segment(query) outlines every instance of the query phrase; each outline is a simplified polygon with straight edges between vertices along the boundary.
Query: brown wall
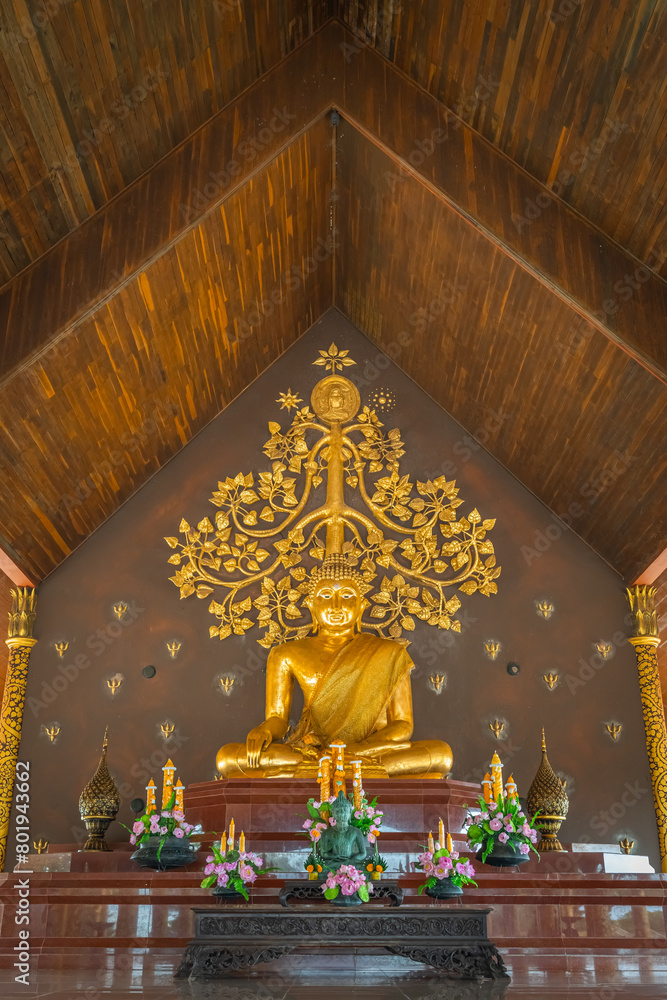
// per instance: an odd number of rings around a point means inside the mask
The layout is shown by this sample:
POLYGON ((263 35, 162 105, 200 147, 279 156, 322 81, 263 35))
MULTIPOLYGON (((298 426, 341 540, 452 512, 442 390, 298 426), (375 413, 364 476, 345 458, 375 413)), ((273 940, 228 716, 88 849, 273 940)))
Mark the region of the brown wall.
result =
MULTIPOLYGON (((223 641, 209 639, 209 600, 181 599, 172 583, 165 536, 177 534, 181 516, 194 523, 215 511, 208 499, 220 478, 270 467, 262 452, 269 420, 285 421, 275 401, 279 392, 292 388, 305 400, 324 371, 310 364, 333 340, 358 362, 344 373, 358 379, 363 404, 380 386, 395 393, 396 405, 385 424, 400 427, 407 448, 402 471, 421 479, 441 474, 456 477, 466 512, 476 505, 483 516, 498 518, 492 535, 502 573, 497 597, 462 596, 461 636, 418 623, 411 645, 416 738, 441 737, 452 743, 455 759, 453 776, 467 781, 481 778, 497 748, 525 794, 538 766, 540 728, 545 725, 553 767, 570 778, 571 812, 562 834, 566 841, 616 842, 627 833, 657 863, 657 844, 634 653, 619 637, 609 661, 595 660, 592 643, 627 629, 622 580, 468 435, 466 431, 333 309, 191 442, 42 584, 24 722, 21 758, 32 762, 31 833, 58 845, 81 837, 77 796, 95 769, 105 725, 110 725, 109 763, 124 796, 120 819, 130 822, 129 800, 142 795, 149 776, 159 781, 166 748, 185 784, 213 778, 215 750, 224 742, 239 740, 262 718, 266 651, 257 644, 259 629, 223 641), (447 689, 437 697, 427 682, 434 667, 447 673, 447 689), (216 679, 224 670, 238 677, 230 698, 221 694, 216 679), (130 605, 126 628, 118 624, 111 606, 122 599, 130 605), (537 615, 534 601, 547 598, 556 609, 548 622, 537 615), (483 642, 493 637, 503 644, 495 663, 485 655, 483 642), (177 741, 164 744, 159 725, 168 720, 175 724, 177 741), (105 681, 117 672, 124 674, 122 686, 112 698, 105 681), (488 727, 494 718, 505 722, 504 739, 497 742, 488 727), (617 743, 604 732, 610 720, 624 725, 617 743), (62 727, 53 745, 41 728, 56 721, 62 727), (541 678, 550 671, 560 674, 560 684, 551 692, 541 678), (165 643, 174 639, 183 643, 176 659, 170 659, 165 643), (66 657, 59 661, 52 643, 69 641, 66 657), (140 670, 150 663, 158 669, 155 678, 145 679, 140 670), (521 665, 518 676, 507 675, 509 660, 521 665)), ((512 400, 493 418, 511 424, 512 400)), ((114 823, 108 840, 124 839, 124 831, 114 823)), ((488 430, 471 426, 469 431, 482 441, 488 430)), ((394 344, 399 365, 402 344, 394 344)))

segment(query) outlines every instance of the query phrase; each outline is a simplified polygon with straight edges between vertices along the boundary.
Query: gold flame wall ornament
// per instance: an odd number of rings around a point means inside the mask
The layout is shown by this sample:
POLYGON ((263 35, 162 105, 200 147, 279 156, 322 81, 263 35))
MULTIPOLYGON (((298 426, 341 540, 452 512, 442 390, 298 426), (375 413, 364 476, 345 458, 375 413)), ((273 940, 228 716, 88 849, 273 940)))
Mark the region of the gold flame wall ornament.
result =
POLYGON ((175 725, 172 723, 166 722, 160 725, 160 729, 163 737, 167 740, 169 740, 173 734, 175 730, 175 725))
POLYGON ((611 656, 612 650, 612 645, 604 641, 599 641, 594 643, 594 647, 602 657, 606 660, 611 656))
POLYGON ((344 553, 350 565, 358 568, 368 591, 374 590, 378 567, 386 572, 369 601, 362 625, 394 640, 415 629, 415 618, 442 629, 462 630, 455 616, 462 603, 456 594, 448 598, 445 590, 455 588, 468 595, 477 592, 487 596, 497 592, 496 578, 500 575, 489 534, 496 523, 473 509, 463 516, 456 482, 443 476, 423 482, 401 473, 400 461, 405 453, 399 428, 386 431, 375 410, 362 405, 356 385, 336 372, 356 363, 333 345, 314 362, 332 372, 313 387, 310 406, 298 408, 291 390, 282 405, 297 409, 289 427, 269 421, 270 438, 263 447, 271 468, 258 474, 241 472, 220 482, 210 499, 218 511, 213 522, 206 516, 193 527, 183 518, 178 529, 182 537, 165 538, 174 552, 167 561, 178 568, 170 579, 184 597, 212 598, 208 609, 218 622, 209 629, 210 636, 221 639, 244 634, 257 623, 266 632, 257 642, 266 647, 311 633, 312 621, 303 602, 308 590, 306 555, 316 564, 327 554, 344 553), (347 506, 345 486, 357 491, 357 505, 347 506), (326 497, 312 510, 312 503, 326 479, 326 497), (243 593, 246 589, 262 589, 258 597, 243 593))
POLYGON ((21 736, 22 722, 30 652, 37 640, 31 636, 36 615, 36 597, 34 587, 19 587, 11 590, 12 607, 9 613, 8 637, 6 641, 9 651, 6 677, 0 715, 0 872, 4 866, 15 775, 21 736))
POLYGON ((634 647, 637 660, 646 739, 647 753, 649 761, 663 872, 667 872, 667 731, 657 658, 657 647, 660 643, 655 606, 656 587, 644 585, 634 585, 626 590, 632 621, 632 634, 627 638, 634 647))
POLYGON ((635 840, 630 840, 626 837, 619 840, 619 845, 624 855, 630 854, 635 845, 635 840))
POLYGON ((83 851, 94 851, 98 852, 110 850, 104 839, 107 829, 116 816, 120 806, 120 794, 107 768, 108 726, 104 736, 102 754, 96 772, 82 792, 79 801, 80 814, 88 832, 89 836, 83 847, 83 851))
POLYGON ((535 848, 541 852, 563 852, 558 836, 559 830, 567 815, 569 808, 569 801, 565 788, 566 782, 555 774, 547 756, 544 728, 542 734, 542 760, 526 797, 527 808, 531 819, 538 811, 540 815, 535 819, 534 826, 541 832, 541 839, 535 848))
POLYGON ((52 743, 56 740, 61 731, 61 727, 56 723, 54 723, 48 726, 42 723, 42 729, 52 743))
POLYGON ((128 604, 125 602, 119 602, 112 606, 114 613, 119 620, 122 619, 125 614, 128 610, 128 604))
POLYGON ((605 726, 606 731, 611 737, 615 741, 617 740, 623 728, 621 724, 607 723, 605 726))
POLYGON ((106 683, 111 692, 112 695, 114 695, 121 685, 123 681, 124 677, 121 673, 116 673, 113 677, 107 678, 106 683))
POLYGON ((442 673, 434 673, 430 675, 429 680, 432 687, 436 694, 441 694, 444 686, 445 685, 446 675, 442 673))
POLYGON ((557 683, 559 679, 559 674, 551 672, 550 673, 543 675, 543 680, 550 690, 553 690, 557 683))
POLYGON ((171 658, 175 658, 177 655, 182 645, 183 644, 179 642, 174 641, 166 644, 169 653, 171 658))
POLYGON ((554 609, 553 604, 546 600, 543 600, 536 602, 537 613, 546 619, 550 619, 553 613, 554 609))
POLYGON ((62 658, 69 647, 69 643, 65 641, 61 642, 53 644, 59 658, 62 658))
POLYGON ((43 837, 38 840, 33 842, 33 848, 37 851, 38 855, 40 855, 48 850, 49 845, 49 841, 44 839, 43 837))
POLYGON ((489 727, 493 733, 496 739, 500 739, 501 734, 505 727, 505 723, 499 720, 494 720, 489 723, 489 727))
POLYGON ((488 655, 491 660, 495 660, 499 652, 501 647, 499 642, 495 640, 489 640, 484 643, 485 649, 488 655))
POLYGON ((219 682, 223 691, 225 695, 229 695, 232 689, 235 682, 235 678, 229 675, 219 679, 219 682))

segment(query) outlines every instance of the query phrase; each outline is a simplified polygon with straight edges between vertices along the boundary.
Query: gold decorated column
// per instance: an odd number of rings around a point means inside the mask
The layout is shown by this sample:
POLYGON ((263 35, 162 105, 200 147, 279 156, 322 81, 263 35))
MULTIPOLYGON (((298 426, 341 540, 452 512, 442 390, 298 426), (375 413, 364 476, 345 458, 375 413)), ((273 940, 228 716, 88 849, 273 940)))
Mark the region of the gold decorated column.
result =
POLYGON ((15 773, 19 750, 30 652, 37 640, 32 635, 36 604, 35 591, 33 587, 19 587, 12 591, 12 609, 10 613, 7 643, 9 650, 7 672, 0 716, 0 873, 4 868, 6 848, 15 773))
POLYGON ((632 617, 632 635, 628 637, 636 653, 643 710, 647 750, 650 767, 661 854, 662 871, 667 873, 667 731, 657 658, 657 648, 660 642, 654 600, 656 588, 645 585, 634 585, 626 590, 632 617))

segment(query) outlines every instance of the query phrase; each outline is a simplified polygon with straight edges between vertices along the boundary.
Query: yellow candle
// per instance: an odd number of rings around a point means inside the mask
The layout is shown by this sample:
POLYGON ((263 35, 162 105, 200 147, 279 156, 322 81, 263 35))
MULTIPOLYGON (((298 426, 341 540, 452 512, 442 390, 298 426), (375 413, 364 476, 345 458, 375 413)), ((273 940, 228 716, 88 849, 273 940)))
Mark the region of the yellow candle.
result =
POLYGON ((513 774, 509 776, 506 786, 506 790, 507 798, 511 801, 516 801, 518 797, 517 792, 517 786, 513 778, 513 774))
POLYGON ((243 853, 244 851, 245 853, 245 835, 243 831, 241 831, 239 838, 239 852, 243 853))
POLYGON ((226 832, 223 832, 220 843, 220 851, 223 855, 226 854, 227 848, 227 836, 226 832))
POLYGON ((230 851, 234 849, 234 841, 235 825, 233 817, 230 822, 229 829, 229 849, 230 851))
POLYGON ((320 801, 323 803, 329 800, 331 792, 331 757, 325 755, 320 761, 320 771, 321 775, 320 788, 320 801))
POLYGON ((360 809, 362 797, 361 772, 362 763, 361 760, 356 760, 351 762, 353 779, 353 786, 354 806, 356 810, 360 809))
POLYGON ((493 797, 496 802, 502 797, 503 792, 502 769, 502 764, 496 751, 493 756, 491 763, 491 772, 493 784, 493 797))
POLYGON ((175 770, 176 770, 171 759, 169 759, 163 769, 163 776, 162 809, 165 809, 172 795, 175 770))
POLYGON ((434 840, 432 832, 429 832, 428 841, 428 851, 432 853, 434 852, 434 840))
POLYGON ((492 796, 492 787, 493 783, 489 772, 487 772, 483 781, 482 782, 482 788, 484 801, 488 804, 491 800, 492 796))
POLYGON ((330 745, 333 752, 333 762, 334 770, 333 779, 334 783, 333 794, 337 796, 341 790, 346 795, 346 787, 344 765, 344 756, 345 744, 341 742, 335 742, 330 745))
POLYGON ((446 847, 447 851, 451 853, 453 849, 453 844, 451 834, 447 831, 446 838, 446 847))
POLYGON ((438 840, 440 848, 445 848, 444 824, 441 818, 439 820, 439 829, 438 840))
POLYGON ((147 795, 146 812, 149 813, 156 809, 156 788, 154 780, 152 778, 146 788, 147 795))
POLYGON ((175 786, 175 809, 178 810, 183 811, 184 806, 183 805, 184 787, 179 779, 175 786))

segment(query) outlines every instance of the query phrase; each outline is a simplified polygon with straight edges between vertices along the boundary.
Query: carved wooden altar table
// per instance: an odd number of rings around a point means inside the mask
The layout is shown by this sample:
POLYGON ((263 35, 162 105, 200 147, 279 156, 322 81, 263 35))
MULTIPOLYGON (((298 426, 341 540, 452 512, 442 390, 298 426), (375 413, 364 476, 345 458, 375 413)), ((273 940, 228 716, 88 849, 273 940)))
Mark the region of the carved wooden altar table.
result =
POLYGON ((242 906, 193 908, 195 916, 195 938, 187 946, 175 977, 195 980, 224 978, 230 973, 246 970, 261 963, 275 960, 301 947, 345 950, 377 948, 427 964, 440 971, 465 979, 509 979, 502 958, 487 935, 487 908, 413 906, 399 910, 382 910, 376 907, 359 907, 353 912, 332 904, 294 911, 278 906, 254 906, 249 910, 242 906))

